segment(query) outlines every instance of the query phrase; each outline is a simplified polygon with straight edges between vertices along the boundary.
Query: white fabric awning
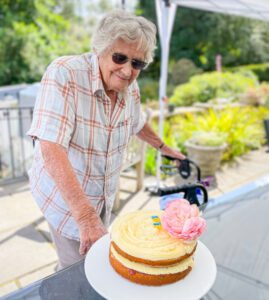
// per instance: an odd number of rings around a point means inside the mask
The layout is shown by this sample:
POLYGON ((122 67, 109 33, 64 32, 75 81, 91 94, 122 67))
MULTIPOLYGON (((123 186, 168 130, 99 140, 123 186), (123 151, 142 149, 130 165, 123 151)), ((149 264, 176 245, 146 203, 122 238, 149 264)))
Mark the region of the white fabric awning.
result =
POLYGON ((269 0, 172 0, 171 2, 175 3, 176 5, 181 6, 193 8, 197 9, 221 13, 234 15, 263 20, 269 21, 269 0))

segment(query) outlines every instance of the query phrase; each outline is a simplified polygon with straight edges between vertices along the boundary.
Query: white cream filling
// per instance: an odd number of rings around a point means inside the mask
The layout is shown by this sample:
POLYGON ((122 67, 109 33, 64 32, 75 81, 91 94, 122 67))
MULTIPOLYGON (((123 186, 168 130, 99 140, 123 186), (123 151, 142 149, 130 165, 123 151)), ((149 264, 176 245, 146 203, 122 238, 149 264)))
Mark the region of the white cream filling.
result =
POLYGON ((117 253, 115 249, 111 245, 111 251, 114 257, 124 266, 130 269, 143 273, 151 275, 158 275, 173 274, 185 271, 188 267, 193 267, 194 262, 193 261, 193 257, 189 257, 178 263, 170 266, 168 267, 153 267, 142 263, 134 262, 129 260, 117 253))

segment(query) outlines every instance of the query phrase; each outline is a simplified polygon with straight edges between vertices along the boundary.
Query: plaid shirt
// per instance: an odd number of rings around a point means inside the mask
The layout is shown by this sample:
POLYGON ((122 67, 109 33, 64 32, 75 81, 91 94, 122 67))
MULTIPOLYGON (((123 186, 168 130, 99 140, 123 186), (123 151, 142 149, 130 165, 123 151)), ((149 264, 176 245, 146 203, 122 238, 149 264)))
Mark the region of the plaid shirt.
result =
MULTIPOLYGON (((52 142, 59 144, 66 148, 69 160, 84 192, 99 214, 105 203, 105 225, 108 226, 112 208, 117 189, 123 156, 130 138, 143 128, 145 120, 141 112, 139 89, 135 81, 124 92, 119 93, 111 119, 111 102, 105 93, 99 69, 97 55, 87 53, 79 56, 68 56, 59 58, 50 65, 42 78, 40 90, 35 105, 33 120, 31 127, 27 134, 35 138, 52 142)), ((78 228, 66 204, 53 180, 45 169, 39 142, 36 142, 33 164, 29 172, 31 190, 34 197, 48 222, 62 235, 68 238, 79 240, 79 233, 78 228)))

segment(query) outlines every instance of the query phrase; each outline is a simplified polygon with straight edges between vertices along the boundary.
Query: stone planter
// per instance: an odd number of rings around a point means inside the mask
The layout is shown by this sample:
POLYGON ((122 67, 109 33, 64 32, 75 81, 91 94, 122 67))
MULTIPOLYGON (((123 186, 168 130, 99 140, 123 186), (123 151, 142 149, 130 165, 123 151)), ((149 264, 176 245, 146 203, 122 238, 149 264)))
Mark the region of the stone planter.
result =
POLYGON ((226 144, 225 144, 221 146, 201 146, 195 145, 191 143, 188 141, 186 141, 185 144, 187 151, 188 157, 196 163, 197 163, 201 170, 201 177, 204 178, 210 176, 214 176, 218 168, 219 168, 221 159, 224 151, 227 146, 226 144))

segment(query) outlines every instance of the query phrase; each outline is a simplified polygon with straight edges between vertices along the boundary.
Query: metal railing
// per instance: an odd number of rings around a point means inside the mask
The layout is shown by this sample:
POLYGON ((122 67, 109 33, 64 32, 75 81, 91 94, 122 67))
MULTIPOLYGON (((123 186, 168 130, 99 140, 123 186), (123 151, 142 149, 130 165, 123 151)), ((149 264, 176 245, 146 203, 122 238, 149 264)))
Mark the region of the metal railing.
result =
POLYGON ((25 135, 30 126, 33 115, 33 107, 8 107, 6 108, 0 108, 0 184, 10 181, 20 179, 27 176, 27 169, 29 168, 33 154, 33 148, 31 139, 25 135))
POLYGON ((12 97, 18 99, 20 98, 20 93, 21 91, 31 85, 27 84, 23 83, 23 84, 12 85, 6 86, 1 86, 0 89, 0 99, 4 99, 6 97, 12 97))

